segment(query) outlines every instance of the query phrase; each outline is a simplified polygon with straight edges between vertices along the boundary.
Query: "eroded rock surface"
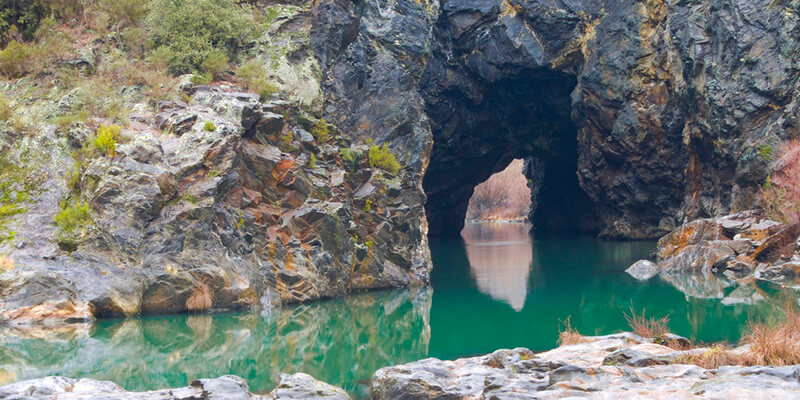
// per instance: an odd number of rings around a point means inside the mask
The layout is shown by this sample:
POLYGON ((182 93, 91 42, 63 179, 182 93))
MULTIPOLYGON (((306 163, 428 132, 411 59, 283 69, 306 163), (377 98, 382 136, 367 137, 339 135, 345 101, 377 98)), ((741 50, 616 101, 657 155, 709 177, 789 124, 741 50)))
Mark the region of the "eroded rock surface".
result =
MULTIPOLYGON (((778 399, 792 399, 800 395, 800 386, 797 381, 798 367, 723 367, 713 370, 706 370, 693 365, 673 364, 676 359, 686 353, 655 344, 633 334, 620 334, 600 337, 588 337, 589 343, 565 346, 537 355, 526 349, 500 350, 486 356, 447 361, 432 358, 399 366, 384 368, 374 374, 371 391, 372 399, 476 399, 480 398, 537 399, 578 398, 609 399, 715 398, 746 399, 766 397, 778 399)), ((687 352, 701 352, 709 349, 695 349, 687 352)))
POLYGON ((34 399, 62 400, 96 398, 105 398, 139 400, 162 400, 166 399, 179 400, 214 400, 218 399, 245 400, 291 400, 314 399, 349 400, 350 398, 343 390, 316 380, 306 374, 299 373, 292 375, 285 374, 281 375, 276 389, 264 396, 252 394, 244 380, 236 376, 228 375, 213 379, 202 379, 194 381, 189 387, 142 392, 129 392, 112 382, 89 379, 74 379, 59 377, 52 377, 20 382, 0 387, 0 398, 9 400, 34 399))

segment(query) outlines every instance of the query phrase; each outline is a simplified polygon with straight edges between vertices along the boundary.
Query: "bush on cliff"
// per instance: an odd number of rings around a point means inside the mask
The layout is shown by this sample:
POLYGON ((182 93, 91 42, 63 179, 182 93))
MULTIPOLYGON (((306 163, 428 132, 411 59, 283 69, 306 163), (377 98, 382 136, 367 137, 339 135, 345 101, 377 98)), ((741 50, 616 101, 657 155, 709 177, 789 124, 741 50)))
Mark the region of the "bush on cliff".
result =
POLYGON ((371 168, 378 168, 391 173, 396 174, 401 169, 401 165, 397 160, 395 155, 391 151, 385 143, 381 146, 375 144, 371 144, 368 153, 369 164, 371 168))
POLYGON ((152 0, 151 10, 147 20, 150 41, 155 50, 153 56, 168 63, 171 74, 180 74, 198 71, 211 58, 219 58, 220 52, 230 58, 234 58, 237 52, 257 36, 258 29, 250 6, 240 4, 235 0, 152 0))
POLYGON ((766 217, 775 220, 786 223, 796 223, 800 221, 800 141, 793 141, 784 145, 780 151, 779 156, 774 164, 761 193, 762 204, 766 217))

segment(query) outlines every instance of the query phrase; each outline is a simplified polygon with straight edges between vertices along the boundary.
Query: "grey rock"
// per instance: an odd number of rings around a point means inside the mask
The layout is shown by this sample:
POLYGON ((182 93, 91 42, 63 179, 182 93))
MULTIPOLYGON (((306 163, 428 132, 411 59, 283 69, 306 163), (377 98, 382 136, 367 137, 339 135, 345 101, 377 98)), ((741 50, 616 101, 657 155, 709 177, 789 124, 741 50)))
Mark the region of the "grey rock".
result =
POLYGON ((638 280, 647 280, 658 274, 659 271, 657 265, 651 261, 647 260, 639 260, 624 271, 633 277, 638 280))
POLYGON ((350 396, 343 390, 334 386, 318 381, 309 375, 301 373, 297 373, 292 375, 286 374, 281 374, 278 383, 277 388, 267 395, 266 399, 285 400, 304 400, 319 399, 342 400, 350 400, 350 396))

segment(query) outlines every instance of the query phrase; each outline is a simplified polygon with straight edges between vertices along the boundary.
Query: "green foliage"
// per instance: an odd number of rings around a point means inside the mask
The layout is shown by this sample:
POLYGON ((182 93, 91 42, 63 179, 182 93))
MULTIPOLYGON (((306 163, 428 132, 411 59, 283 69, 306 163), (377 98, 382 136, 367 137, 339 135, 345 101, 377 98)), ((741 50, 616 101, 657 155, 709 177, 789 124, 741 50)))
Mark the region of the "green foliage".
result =
POLYGON ((771 161, 773 153, 773 148, 769 145, 763 145, 758 147, 758 149, 759 153, 764 160, 768 162, 771 161))
POLYGON ((329 130, 328 125, 325 119, 321 119, 312 127, 311 132, 312 135, 319 144, 324 143, 328 141, 329 135, 329 130))
POLYGON ((317 160, 315 155, 313 154, 311 154, 309 159, 308 166, 309 168, 313 169, 317 168, 316 167, 317 160))
POLYGON ((81 204, 78 200, 71 202, 65 202, 60 213, 56 215, 54 220, 59 229, 59 247, 63 250, 71 252, 75 250, 85 234, 88 227, 93 224, 89 211, 89 207, 88 203, 81 204))
POLYGON ((15 40, 12 40, 4 50, 0 51, 0 73, 9 78, 17 78, 22 76, 25 72, 25 64, 28 51, 27 47, 19 43, 15 40))
POLYGON ((354 170, 358 168, 362 156, 362 152, 356 149, 346 148, 341 148, 339 151, 340 156, 344 165, 346 168, 354 170))
POLYGON ((217 50, 210 53, 202 63, 201 68, 205 75, 210 75, 214 79, 221 79, 228 68, 229 57, 223 52, 217 50))
POLYGON ((171 73, 179 74, 197 71, 205 61, 220 53, 232 58, 247 44, 258 35, 258 28, 255 23, 252 8, 247 5, 241 5, 235 0, 152 0, 151 11, 147 19, 147 24, 152 45, 157 51, 156 56, 167 62, 171 73))
POLYGON ((401 166, 394 155, 385 143, 381 146, 372 144, 368 152, 369 164, 371 168, 378 168, 391 173, 396 174, 401 168, 401 166))
POLYGON ((371 199, 367 199, 363 208, 364 211, 367 212, 371 211, 371 208, 373 204, 373 200, 371 199))
POLYGON ((206 121, 204 124, 203 129, 208 132, 214 132, 217 128, 213 122, 211 121, 206 121))
POLYGON ((110 126, 101 125, 98 129, 95 137, 92 142, 92 146, 96 151, 109 157, 113 157, 116 156, 116 145, 121 139, 121 127, 117 125, 108 125, 110 126))
POLYGON ((0 42, 4 42, 11 37, 21 35, 24 39, 29 40, 33 38, 33 34, 38 28, 41 19, 45 16, 48 11, 43 1, 37 0, 0 0, 0 42))
POLYGON ((14 114, 14 112, 10 105, 9 105, 7 97, 0 91, 0 120, 4 120, 6 121, 11 119, 14 114))
POLYGON ((193 74, 190 80, 193 84, 198 85, 207 85, 213 81, 213 76, 209 74, 203 73, 195 73, 197 74, 193 74))
POLYGON ((36 192, 40 188, 42 183, 35 173, 29 169, 29 161, 14 159, 12 160, 8 153, 0 153, 0 244, 11 241, 15 237, 16 233, 7 227, 10 222, 12 217, 27 212, 27 208, 24 204, 30 201, 32 193, 36 192))
POLYGON ((100 0, 98 6, 103 10, 108 13, 111 19, 123 25, 135 25, 142 21, 147 15, 149 8, 149 2, 146 0, 100 0))
POLYGON ((188 192, 184 192, 179 195, 173 198, 166 203, 169 205, 173 205, 177 204, 181 202, 185 202, 195 204, 199 202, 199 200, 196 196, 188 192))
POLYGON ((254 91, 260 95, 262 100, 270 97, 274 94, 278 92, 278 88, 269 80, 267 71, 263 64, 254 59, 241 65, 236 71, 236 79, 248 90, 254 91))

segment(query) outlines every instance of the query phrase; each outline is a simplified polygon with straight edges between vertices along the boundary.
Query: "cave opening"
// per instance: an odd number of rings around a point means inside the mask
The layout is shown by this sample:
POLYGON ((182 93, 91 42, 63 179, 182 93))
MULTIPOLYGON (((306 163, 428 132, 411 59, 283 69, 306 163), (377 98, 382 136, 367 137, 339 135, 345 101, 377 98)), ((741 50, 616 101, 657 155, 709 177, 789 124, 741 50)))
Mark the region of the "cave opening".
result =
POLYGON ((503 170, 514 159, 523 159, 525 177, 530 188, 531 204, 529 217, 537 233, 556 232, 597 232, 598 228, 591 201, 579 184, 577 174, 577 129, 571 118, 571 94, 577 83, 574 76, 544 68, 524 69, 492 79, 476 78, 473 73, 456 74, 443 65, 438 68, 434 62, 426 73, 427 86, 422 90, 434 138, 431 160, 424 178, 423 186, 428 197, 426 207, 430 236, 457 236, 463 228, 469 202, 475 187, 493 174, 503 170))
POLYGON ((492 175, 486 180, 475 187, 468 203, 465 222, 487 222, 491 221, 510 222, 529 222, 529 217, 531 202, 531 191, 526 178, 526 172, 533 175, 533 171, 529 172, 525 169, 533 167, 523 159, 514 159, 505 169, 492 175))

